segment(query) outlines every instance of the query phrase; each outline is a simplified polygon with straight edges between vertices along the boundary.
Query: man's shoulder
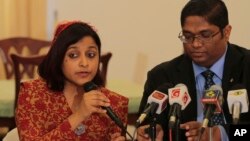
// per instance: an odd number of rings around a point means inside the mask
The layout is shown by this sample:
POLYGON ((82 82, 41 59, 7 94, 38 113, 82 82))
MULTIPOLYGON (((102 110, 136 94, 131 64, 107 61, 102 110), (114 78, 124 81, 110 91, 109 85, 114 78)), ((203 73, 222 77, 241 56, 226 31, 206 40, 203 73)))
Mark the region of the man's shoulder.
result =
POLYGON ((250 50, 244 47, 238 46, 240 45, 233 44, 229 44, 228 53, 227 58, 233 62, 237 62, 235 63, 239 62, 240 64, 240 62, 247 65, 248 67, 250 64, 250 50))
POLYGON ((249 56, 250 54, 250 50, 247 48, 234 44, 230 44, 229 46, 231 47, 232 51, 243 55, 249 56))
POLYGON ((181 54, 183 55, 177 56, 177 57, 167 61, 161 63, 152 68, 151 71, 152 71, 166 70, 164 71, 169 70, 177 69, 179 65, 183 63, 184 61, 188 61, 189 60, 187 56, 185 54, 181 54))

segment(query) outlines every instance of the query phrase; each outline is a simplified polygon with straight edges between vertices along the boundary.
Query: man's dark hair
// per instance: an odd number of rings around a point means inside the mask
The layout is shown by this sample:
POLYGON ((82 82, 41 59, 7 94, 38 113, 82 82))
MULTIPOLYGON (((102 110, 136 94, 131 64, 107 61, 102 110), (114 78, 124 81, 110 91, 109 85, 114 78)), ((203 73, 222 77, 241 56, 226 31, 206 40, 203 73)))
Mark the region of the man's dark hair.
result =
POLYGON ((228 12, 227 8, 225 4, 222 0, 190 0, 184 7, 182 10, 181 15, 181 26, 183 27, 185 23, 186 18, 189 16, 198 16, 202 17, 209 23, 215 25, 219 27, 221 31, 227 26, 229 22, 228 17, 228 12))

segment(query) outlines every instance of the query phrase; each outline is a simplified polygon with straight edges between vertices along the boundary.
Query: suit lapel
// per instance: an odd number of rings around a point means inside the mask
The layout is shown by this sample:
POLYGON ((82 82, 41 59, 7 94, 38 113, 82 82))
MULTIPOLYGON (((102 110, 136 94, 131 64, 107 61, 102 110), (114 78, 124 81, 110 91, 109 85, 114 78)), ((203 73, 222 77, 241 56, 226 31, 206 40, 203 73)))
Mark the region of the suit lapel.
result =
POLYGON ((189 94, 193 102, 190 102, 189 104, 183 112, 182 110, 182 117, 186 117, 182 119, 182 123, 183 122, 189 121, 196 120, 197 114, 197 112, 198 111, 192 109, 197 109, 197 106, 195 101, 197 101, 197 97, 195 83, 194 73, 192 65, 192 61, 191 60, 188 56, 184 55, 182 60, 180 63, 177 68, 178 72, 177 78, 176 80, 178 80, 177 84, 180 83, 182 83, 186 85, 188 89, 189 94), (193 112, 195 111, 195 113, 193 112), (190 114, 191 113, 193 114, 190 114))
MULTIPOLYGON (((226 56, 224 67, 223 78, 222 85, 224 101, 223 107, 225 115, 229 115, 229 110, 227 104, 228 106, 227 99, 227 94, 230 89, 235 85, 238 83, 243 83, 242 73, 243 71, 243 56, 234 46, 229 44, 228 49, 226 56)), ((231 116, 227 116, 225 117, 227 121, 231 121, 231 116)))
POLYGON ((233 48, 233 45, 229 44, 228 49, 225 60, 223 76, 222 87, 225 92, 232 88, 231 87, 237 83, 239 83, 241 78, 243 66, 242 67, 243 60, 242 62, 243 56, 235 49, 237 48, 233 48))

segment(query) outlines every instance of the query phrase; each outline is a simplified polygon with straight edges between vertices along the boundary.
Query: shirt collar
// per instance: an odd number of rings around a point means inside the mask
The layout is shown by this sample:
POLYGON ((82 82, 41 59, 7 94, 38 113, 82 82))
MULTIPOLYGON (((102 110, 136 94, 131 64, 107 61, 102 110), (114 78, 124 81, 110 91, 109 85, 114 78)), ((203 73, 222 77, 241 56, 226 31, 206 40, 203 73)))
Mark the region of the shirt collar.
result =
MULTIPOLYGON (((220 59, 212 65, 209 69, 214 72, 216 76, 220 78, 222 81, 222 78, 224 67, 225 58, 227 50, 227 46, 226 49, 224 53, 220 59)), ((192 63, 194 71, 195 78, 197 78, 197 76, 201 74, 204 71, 208 69, 205 67, 200 66, 195 63, 192 60, 192 63)))

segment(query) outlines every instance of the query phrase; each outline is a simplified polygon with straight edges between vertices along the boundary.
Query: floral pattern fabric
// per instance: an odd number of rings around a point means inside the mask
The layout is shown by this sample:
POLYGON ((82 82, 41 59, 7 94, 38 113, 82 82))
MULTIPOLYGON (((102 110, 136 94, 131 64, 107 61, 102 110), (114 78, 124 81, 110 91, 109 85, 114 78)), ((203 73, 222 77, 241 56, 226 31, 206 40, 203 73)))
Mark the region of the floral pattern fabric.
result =
MULTIPOLYGON (((22 83, 20 89, 18 100, 18 105, 16 111, 16 122, 18 130, 20 141, 29 141, 33 140, 46 141, 85 141, 110 141, 110 135, 116 132, 121 132, 120 128, 105 114, 93 114, 86 120, 81 123, 86 126, 86 131, 81 135, 77 135, 71 130, 71 126, 67 119, 72 113, 72 112, 62 92, 56 92, 49 90, 45 82, 41 79, 38 79, 22 83)), ((122 120, 125 125, 127 123, 128 105, 128 100, 127 98, 109 90, 104 88, 99 89, 109 98, 111 102, 111 106, 113 110, 122 120)))

